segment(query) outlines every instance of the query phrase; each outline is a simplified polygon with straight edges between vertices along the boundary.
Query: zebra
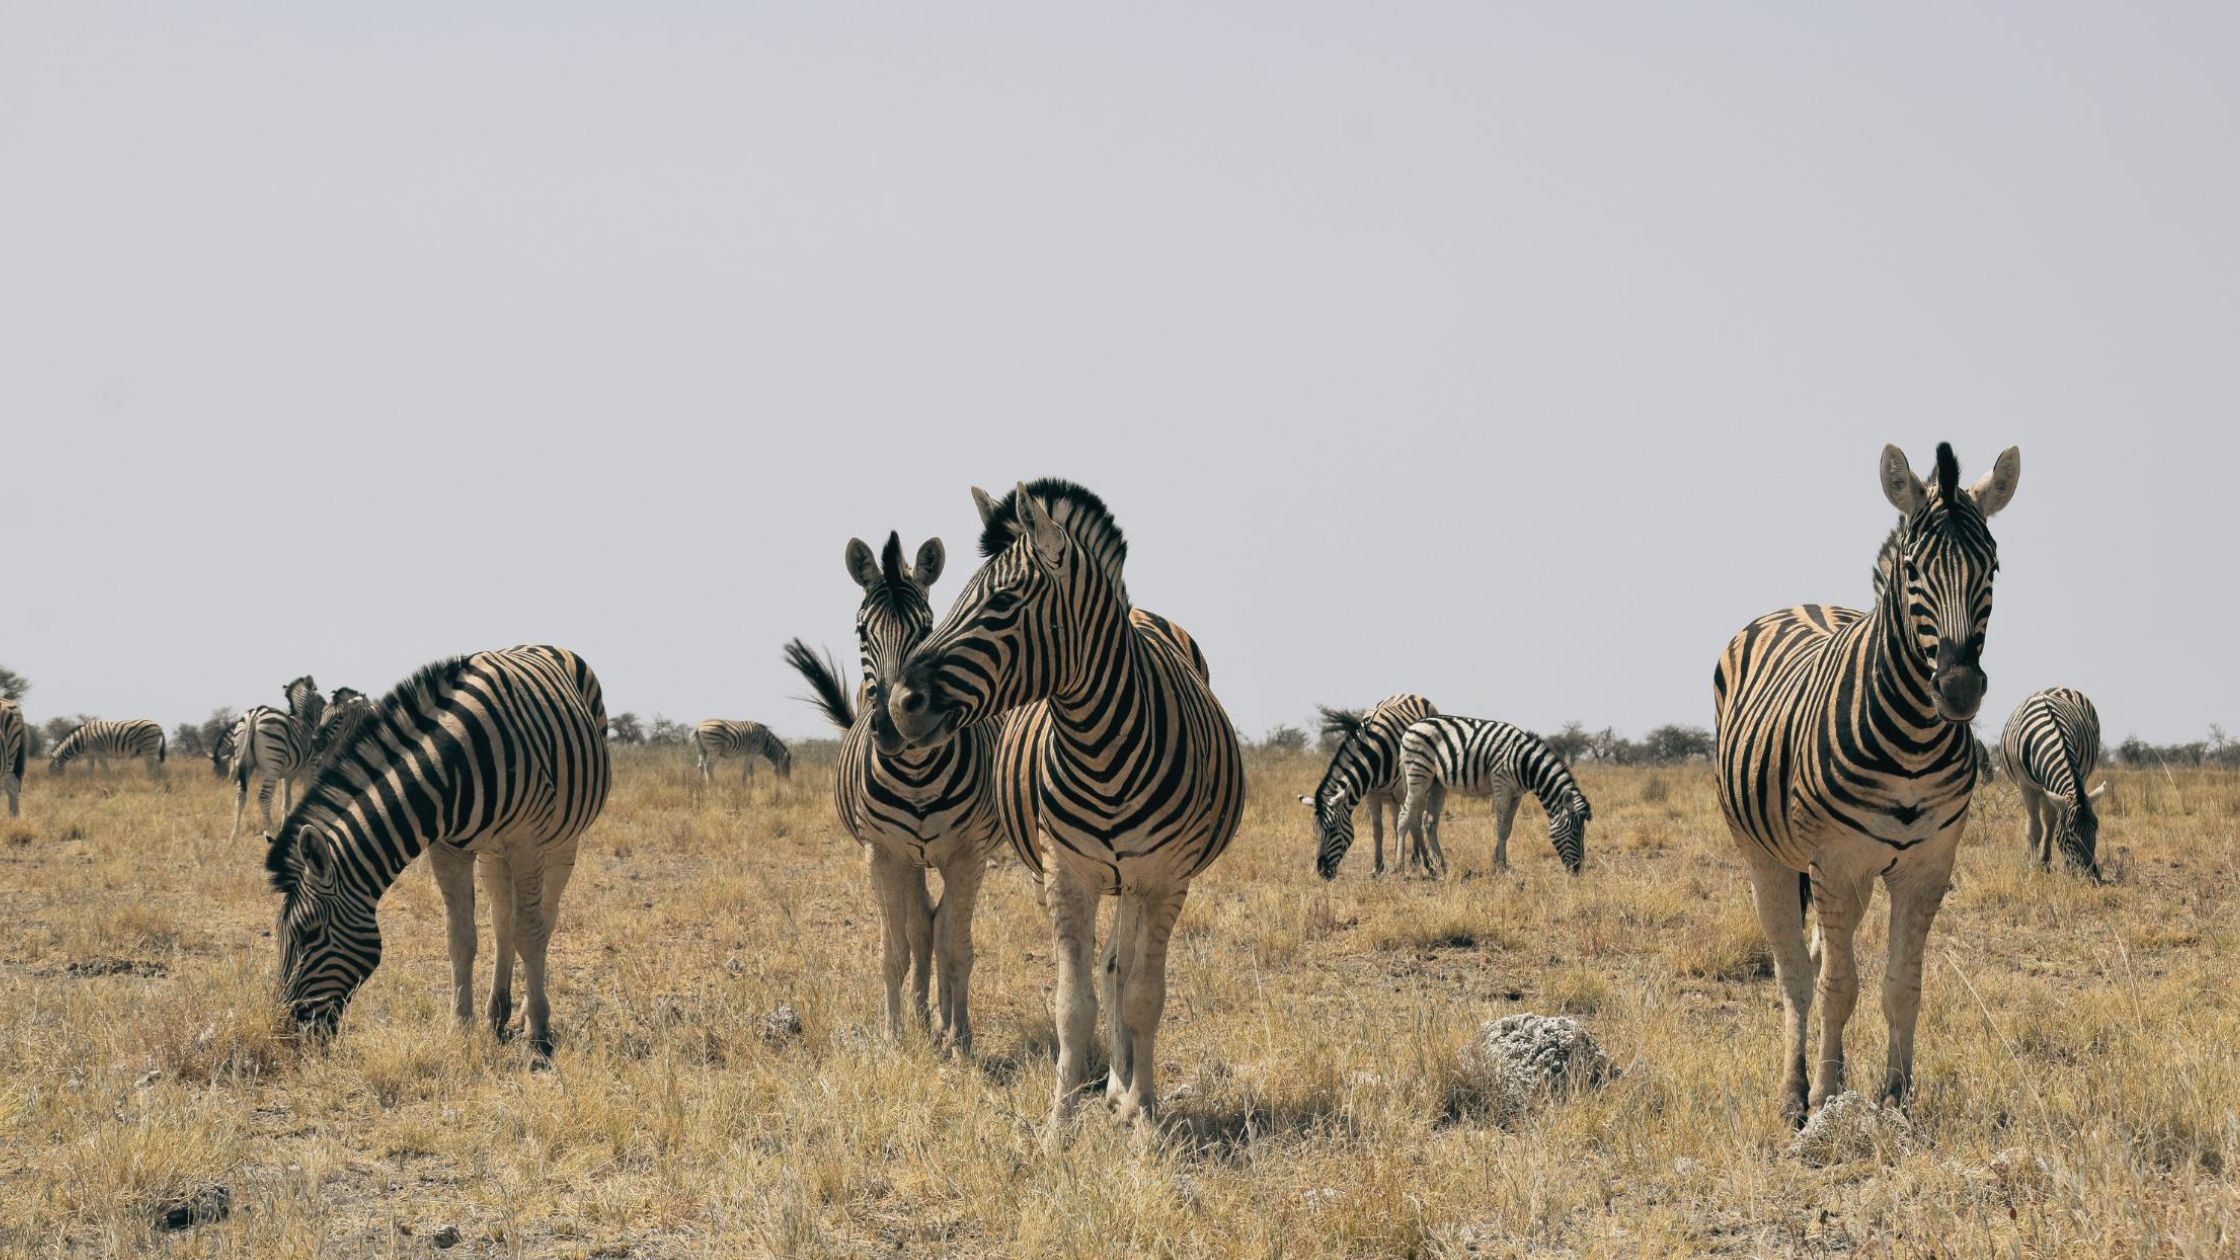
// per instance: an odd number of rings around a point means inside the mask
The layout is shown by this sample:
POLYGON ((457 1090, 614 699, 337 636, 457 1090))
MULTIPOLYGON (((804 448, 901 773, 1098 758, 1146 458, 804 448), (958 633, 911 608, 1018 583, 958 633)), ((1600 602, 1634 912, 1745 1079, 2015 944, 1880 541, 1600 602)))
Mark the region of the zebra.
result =
POLYGON ((1155 1118, 1156 1033, 1166 1000, 1166 950, 1191 882, 1225 852, 1238 826, 1244 799, 1243 754, 1233 726, 1209 687, 1203 654, 1178 626, 1131 606, 1123 581, 1126 541, 1104 502, 1088 490, 1060 479, 1021 483, 1000 501, 975 488, 984 562, 940 625, 911 654, 886 703, 897 732, 909 746, 940 745, 981 721, 1002 715, 994 782, 1004 834, 1029 869, 1041 878, 1056 940, 1058 1072, 1044 1144, 1058 1144, 1084 1085, 1099 1001, 1092 959, 1098 895, 1118 896, 1118 905, 1100 976, 1111 1028, 1107 1096, 1120 1118, 1148 1129, 1155 1118))
POLYGON ((308 674, 290 682, 282 689, 290 707, 285 711, 261 705, 251 707, 234 724, 231 772, 237 787, 235 816, 229 842, 238 838, 252 777, 260 781, 258 796, 265 834, 273 830, 271 802, 276 784, 282 791, 283 814, 293 807, 293 781, 309 772, 314 762, 314 738, 327 704, 308 674))
POLYGON ((792 762, 791 753, 783 743, 762 724, 757 722, 708 719, 697 724, 693 736, 701 782, 706 783, 712 780, 715 761, 736 756, 742 760, 742 783, 751 782, 754 766, 753 758, 758 755, 767 759, 782 778, 790 777, 792 762))
POLYGON ((230 773, 234 751, 239 741, 241 721, 239 717, 224 730, 212 744, 210 753, 213 777, 222 779, 230 773))
POLYGON ((316 722, 312 740, 313 759, 322 758, 339 743, 346 742, 354 731, 357 723, 371 712, 371 701, 362 693, 350 687, 337 687, 316 722))
POLYGON ((1877 558, 1872 612, 1805 604, 1758 618, 1732 638, 1713 678, 1721 810, 1749 868, 1758 918, 1770 941, 1783 998, 1785 1047, 1784 1113, 1800 1126, 1812 1108, 1844 1089, 1843 1030, 1858 997, 1853 939, 1879 876, 1891 894, 1889 953, 1882 994, 1890 1050, 1880 1098, 1901 1106, 1909 1096, 1925 942, 1948 883, 1978 775, 1971 723, 1987 684, 1981 665, 1998 553, 1986 523, 2012 500, 2019 478, 2020 450, 2010 447, 1973 489, 1963 490, 1950 444, 1939 444, 1932 485, 1923 485, 1897 446, 1885 447, 1879 470, 1884 494, 1902 516, 1877 558), (1805 1045, 1816 976, 1823 1013, 1816 1069, 1807 1095, 1805 1045), (1819 920, 1819 953, 1808 951, 1803 927, 1808 904, 1819 920))
MULTIPOLYGON (((1497 831, 1493 862, 1497 870, 1508 867, 1506 847, 1523 792, 1529 791, 1539 800, 1548 818, 1550 841, 1567 870, 1576 876, 1583 869, 1586 827, 1592 816, 1591 806, 1563 759, 1541 737, 1504 721, 1447 715, 1424 718, 1408 726, 1401 735, 1400 752, 1406 791, 1399 834, 1419 848, 1425 847, 1424 817, 1440 813, 1448 790, 1492 797, 1497 831)), ((1442 873, 1447 865, 1434 833, 1428 843, 1429 862, 1442 873)))
POLYGON ((899 535, 892 532, 877 560, 861 540, 851 540, 844 553, 848 572, 863 589, 856 620, 864 703, 859 713, 832 664, 796 638, 784 649, 788 661, 811 685, 817 706, 844 735, 835 775, 834 798, 841 824, 863 846, 881 920, 887 1024, 890 1037, 902 1036, 904 978, 913 975, 912 1002, 920 1027, 926 1025, 929 970, 938 975, 939 1033, 961 1052, 970 1049, 969 983, 974 960, 971 918, 989 859, 1003 843, 990 782, 995 759, 992 726, 974 726, 938 747, 906 748, 881 702, 907 657, 933 626, 927 591, 943 570, 945 549, 937 537, 920 545, 914 565, 904 565, 899 535), (925 872, 941 873, 941 901, 929 904, 925 872))
POLYGON ((2082 693, 2066 687, 2033 692, 2016 707, 2004 729, 2001 753, 2016 781, 2028 820, 2027 838, 2031 855, 2043 868, 2050 869, 2056 844, 2071 866, 2097 881, 2096 855, 2098 823, 2094 802, 2106 789, 2106 784, 2087 792, 2084 785, 2099 764, 2100 726, 2094 704, 2082 693))
MULTIPOLYGON (((1420 695, 1404 693, 1386 698, 1364 713, 1322 708, 1322 733, 1341 737, 1315 793, 1297 798, 1313 810, 1316 826, 1316 870, 1325 879, 1332 879, 1354 839, 1353 811, 1357 803, 1368 805, 1374 848, 1374 872, 1385 871, 1384 812, 1388 807, 1393 817, 1395 869, 1423 862, 1423 850, 1402 851, 1399 832, 1400 812, 1406 789, 1400 773, 1400 736, 1409 724, 1438 712, 1434 704, 1420 695)), ((1430 819, 1430 837, 1436 843, 1437 815, 1430 819)))
POLYGON ((426 849, 446 907, 455 1015, 463 1026, 473 1021, 474 879, 478 857, 498 954, 486 1017, 502 1039, 511 1014, 513 961, 518 950, 528 982, 527 1031, 537 1062, 548 1062, 552 1047, 546 987, 546 952, 582 834, 600 814, 611 784, 602 690, 589 665, 571 652, 551 646, 522 646, 437 661, 418 670, 375 704, 348 741, 320 763, 315 779, 267 843, 266 867, 282 900, 278 916, 280 996, 301 1031, 320 1039, 334 1032, 346 1003, 381 960, 376 903, 418 853, 426 849))
POLYGON ((27 756, 27 730, 18 704, 13 700, 0 698, 0 790, 7 795, 9 817, 20 816, 20 794, 27 756))
POLYGON ((167 742, 162 727, 153 720, 143 719, 89 720, 65 736, 51 751, 48 773, 60 776, 68 763, 82 756, 91 759, 97 769, 106 772, 110 758, 145 759, 150 778, 161 777, 167 756, 167 742))
POLYGON ((1995 783, 1999 776, 1998 760, 1979 737, 1972 740, 1975 750, 1978 779, 1978 787, 1995 783))

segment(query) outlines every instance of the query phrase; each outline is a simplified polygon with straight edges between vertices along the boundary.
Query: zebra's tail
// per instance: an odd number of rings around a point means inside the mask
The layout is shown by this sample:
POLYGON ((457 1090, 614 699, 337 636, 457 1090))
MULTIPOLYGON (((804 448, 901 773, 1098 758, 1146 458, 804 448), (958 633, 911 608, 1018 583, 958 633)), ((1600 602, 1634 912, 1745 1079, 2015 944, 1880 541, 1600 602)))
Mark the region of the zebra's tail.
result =
POLYGON ((158 765, 163 764, 167 761, 168 749, 168 738, 159 728, 158 737, 158 743, 156 758, 158 765))
POLYGON ((784 650, 787 662, 807 680, 814 694, 810 699, 834 726, 843 731, 851 730, 855 724, 856 716, 852 702, 837 678, 838 669, 828 654, 821 658, 801 639, 797 638, 787 644, 784 650))

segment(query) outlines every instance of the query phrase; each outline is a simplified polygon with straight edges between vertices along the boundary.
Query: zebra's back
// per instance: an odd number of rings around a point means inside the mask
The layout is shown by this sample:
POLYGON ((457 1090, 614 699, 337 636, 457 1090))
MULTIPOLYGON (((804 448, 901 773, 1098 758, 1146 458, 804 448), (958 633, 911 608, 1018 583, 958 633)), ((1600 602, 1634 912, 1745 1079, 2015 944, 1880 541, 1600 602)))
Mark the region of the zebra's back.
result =
POLYGON ((1761 616, 1732 638, 1714 673, 1714 695, 1722 805, 1731 826, 1792 867, 1800 870, 1809 857, 1794 842, 1788 804, 1802 769, 1802 745, 1810 740, 1836 661, 1839 636, 1865 622, 1865 614, 1855 609, 1821 605, 1802 605, 1761 616))
POLYGON ((2083 693, 2069 688, 2049 688, 2027 696, 2012 713, 2002 735, 2002 758, 2019 782, 2055 795, 2075 799, 2099 764, 2101 744, 2100 724, 2095 707, 2083 693))

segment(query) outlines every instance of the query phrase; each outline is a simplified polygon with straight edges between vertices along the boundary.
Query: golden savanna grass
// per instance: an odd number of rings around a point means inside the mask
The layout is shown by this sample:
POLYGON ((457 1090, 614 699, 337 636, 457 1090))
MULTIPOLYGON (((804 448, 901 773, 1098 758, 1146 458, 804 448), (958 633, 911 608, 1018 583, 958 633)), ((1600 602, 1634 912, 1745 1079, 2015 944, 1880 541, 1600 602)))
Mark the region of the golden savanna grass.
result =
MULTIPOLYGON (((383 904, 386 958, 329 1049, 306 1051, 278 1036, 270 1002, 273 910, 254 837, 229 846, 226 786, 183 763, 167 779, 32 776, 22 818, 0 828, 0 1250, 13 1255, 430 1256, 445 1226, 460 1236, 447 1254, 524 1256, 873 1255, 2231 1255, 2240 1245, 2240 1020, 2233 775, 2118 773, 2102 839, 2115 880, 2103 888, 2026 867, 2012 788, 1987 788, 1930 950, 1912 1148, 1821 1169, 1790 1159, 1775 1103, 1778 1017, 1767 961, 1705 768, 1583 771, 1596 810, 1585 877, 1565 878, 1527 806, 1506 875, 1489 873, 1490 826, 1482 803, 1450 810, 1448 882, 1369 880, 1365 839, 1334 885, 1315 879, 1303 807, 1318 766, 1307 760, 1256 760, 1242 834, 1192 895, 1176 939, 1160 1063, 1170 1131, 1147 1145, 1093 1112, 1068 1150, 1046 1157, 1037 1144, 1051 1081, 1050 935, 1019 870, 993 875, 981 904, 975 1057, 958 1062, 921 1037, 887 1045, 873 960, 876 930, 857 847, 835 829, 825 764, 806 758, 791 781, 697 793, 682 757, 625 756, 607 814, 587 838, 554 948, 557 1070, 531 1073, 524 1048, 451 1025, 439 898, 417 866, 383 904), (1623 1078, 1505 1128, 1455 1104, 1458 1045, 1485 1019, 1523 1010, 1576 1015, 1623 1066, 1623 1078), (213 1183, 231 1191, 231 1216, 176 1234, 151 1227, 160 1210, 213 1183), (800 1012, 800 1037, 767 1039, 764 1016, 782 1003, 800 1012)), ((1872 1082, 1881 1058, 1878 922, 1851 1037, 1855 1081, 1872 1082)))

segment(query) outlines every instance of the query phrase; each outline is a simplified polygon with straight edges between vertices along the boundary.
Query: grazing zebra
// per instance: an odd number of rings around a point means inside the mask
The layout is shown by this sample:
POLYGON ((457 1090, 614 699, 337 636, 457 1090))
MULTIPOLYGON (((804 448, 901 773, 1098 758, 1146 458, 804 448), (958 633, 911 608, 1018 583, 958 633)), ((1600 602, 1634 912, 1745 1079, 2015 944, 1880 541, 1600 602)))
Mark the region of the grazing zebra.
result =
POLYGON ((145 759, 149 776, 159 777, 167 757, 167 741, 161 726, 150 719, 105 720, 96 719, 84 723, 64 737, 50 753, 49 772, 60 776, 68 763, 80 757, 90 758, 97 769, 106 772, 110 758, 145 759))
POLYGON ((999 503, 976 489, 984 562, 939 627, 913 651, 886 703, 897 732, 911 745, 937 745, 1003 713, 994 783, 1005 836, 1030 869, 1042 875, 1056 940, 1058 1073, 1045 1141, 1057 1143, 1084 1084, 1099 1000, 1092 956, 1099 894, 1119 897, 1100 977, 1111 1027, 1107 1095, 1121 1118, 1149 1127, 1156 1107, 1156 1034, 1165 1003, 1167 947, 1191 881, 1223 853, 1237 829, 1244 798, 1243 755, 1233 727, 1208 686, 1203 655, 1178 627, 1131 607, 1122 576, 1127 544, 1107 508, 1093 493, 1062 480, 1021 483, 999 503))
MULTIPOLYGON (((1389 808, 1393 816, 1395 869, 1427 862, 1424 850, 1402 851, 1398 824, 1406 789, 1400 773, 1400 736, 1409 724, 1437 713, 1436 706, 1420 695, 1404 693, 1382 700, 1365 714, 1322 708, 1324 735, 1340 735, 1340 741, 1313 795, 1298 798, 1313 809, 1316 827, 1316 870, 1324 879, 1332 879, 1354 839, 1353 811, 1358 803, 1368 805, 1373 837, 1374 872, 1384 872, 1384 811, 1389 808)), ((1436 843, 1437 817, 1430 818, 1430 837, 1436 843)))
POLYGON ((331 1034, 347 1002, 380 961, 376 903, 418 853, 427 850, 447 911, 455 1015, 463 1024, 473 1019, 474 878, 477 859, 491 911, 497 956, 487 1018, 502 1038, 510 1018, 513 963, 517 950, 528 980, 527 1032, 540 1061, 551 1053, 545 955, 581 835, 602 810, 611 780, 600 684, 588 665, 569 651, 547 646, 523 646, 441 661, 422 668, 377 702, 349 741, 321 762, 312 784, 269 842, 266 865, 282 901, 278 917, 280 993, 300 1027, 315 1035, 331 1034))
POLYGON ((314 737, 326 704, 309 675, 289 682, 283 690, 289 705, 287 712, 261 705, 251 707, 235 724, 231 770, 237 786, 235 817, 228 842, 237 839, 252 777, 260 781, 258 796, 265 834, 273 829, 271 802, 276 784, 282 791, 283 813, 292 808, 292 783, 311 769, 314 761, 314 737))
POLYGON ((2099 764, 2100 726, 2094 704, 2081 692, 2063 687, 2034 692, 2017 706, 2004 729, 2001 752, 2015 779, 2028 819, 2027 839, 2032 857, 2049 870, 2056 844, 2071 867, 2098 879, 2096 860, 2098 822, 2093 802, 2107 785, 2085 792, 2086 783, 2099 764))
POLYGON ((223 779, 230 772, 234 750, 239 742, 241 719, 237 718, 235 722, 227 727, 211 745, 212 776, 223 779))
POLYGON ((7 795, 9 816, 16 817, 20 812, 19 800, 27 753, 27 732, 19 705, 14 700, 0 699, 0 790, 7 795))
POLYGON ((792 763, 790 750, 762 724, 757 722, 709 719, 698 723, 692 739, 698 755, 698 769, 703 783, 712 780, 714 764, 719 759, 738 757, 742 762, 742 783, 751 782, 755 756, 764 757, 774 766, 781 778, 789 777, 792 763))
MULTIPOLYGON (((1496 869, 1508 868, 1506 847, 1523 793, 1529 790, 1547 813, 1550 841, 1568 871, 1576 876, 1583 868, 1586 828, 1592 809, 1563 759, 1539 736, 1503 721, 1449 715, 1427 717, 1408 726, 1401 736, 1401 759, 1406 792, 1400 827, 1402 838, 1424 847, 1424 815, 1441 813, 1447 791, 1492 798, 1498 833, 1493 858, 1496 869)), ((1434 833, 1428 843, 1429 862, 1442 873, 1447 863, 1434 833)))
POLYGON ((788 661, 811 684, 818 707, 844 734, 835 777, 834 798, 841 822, 865 850, 882 927, 882 961, 889 1035, 901 1036, 903 979, 912 975, 912 1003, 920 1027, 926 1024, 929 969, 938 975, 939 1032, 961 1051, 970 1048, 969 983, 973 964, 972 917, 989 858, 1003 841, 989 784, 995 759, 993 726, 977 726, 938 746, 906 748, 881 702, 886 689, 899 679, 903 662, 933 626, 927 592, 942 570, 946 551, 938 538, 923 543, 912 566, 904 565, 899 536, 891 533, 878 560, 861 540, 851 540, 845 552, 848 571, 864 591, 856 621, 865 705, 859 713, 833 667, 797 638, 785 648, 788 661), (942 876, 939 904, 930 903, 925 873, 930 868, 942 876))
POLYGON ((1853 938, 1880 877, 1890 894, 1889 952, 1882 997, 1890 1039, 1881 1099, 1903 1104, 1910 1089, 1925 940, 1945 893, 1978 774, 1971 723, 1987 682, 1979 663, 1991 610, 1997 548, 1985 522, 2009 503, 2019 480, 2019 449, 2009 448, 1976 486, 1963 491, 1950 445, 1939 444, 1933 485, 1924 486, 1895 445, 1884 449, 1880 471, 1884 494, 1902 516, 1877 558, 1872 612, 1809 604, 1760 617, 1734 636, 1714 674, 1720 798, 1726 821, 1750 869, 1758 918, 1771 943, 1784 1006, 1787 1064, 1783 1092, 1785 1114, 1800 1125, 1811 1108, 1844 1089, 1843 1030, 1858 997, 1853 938), (1816 974, 1823 1011, 1819 1051, 1808 1098, 1805 1047, 1816 974), (1819 916, 1818 961, 1806 947, 1805 904, 1819 916))

